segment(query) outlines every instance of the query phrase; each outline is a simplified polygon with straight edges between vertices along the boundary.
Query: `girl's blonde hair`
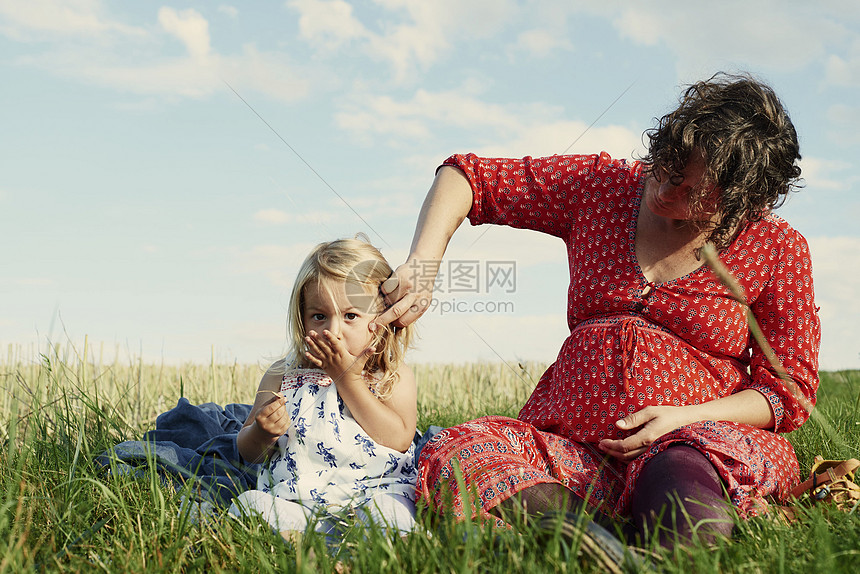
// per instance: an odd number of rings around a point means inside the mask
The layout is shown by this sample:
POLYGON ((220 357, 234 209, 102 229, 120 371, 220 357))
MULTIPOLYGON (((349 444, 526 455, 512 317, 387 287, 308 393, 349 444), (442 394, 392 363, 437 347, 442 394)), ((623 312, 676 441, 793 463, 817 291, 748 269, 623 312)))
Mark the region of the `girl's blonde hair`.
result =
MULTIPOLYGON (((363 235, 359 234, 355 239, 341 239, 317 245, 306 258, 299 270, 291 295, 288 312, 289 348, 284 364, 286 373, 301 368, 315 368, 305 357, 304 292, 308 285, 322 284, 326 281, 338 281, 344 283, 346 294, 352 304, 366 312, 381 313, 385 308, 380 289, 381 284, 394 272, 383 256, 363 235)), ((365 363, 365 373, 373 376, 368 385, 378 398, 385 399, 389 397, 398 378, 397 372, 411 343, 412 327, 398 328, 388 325, 378 325, 370 344, 376 350, 365 363)))

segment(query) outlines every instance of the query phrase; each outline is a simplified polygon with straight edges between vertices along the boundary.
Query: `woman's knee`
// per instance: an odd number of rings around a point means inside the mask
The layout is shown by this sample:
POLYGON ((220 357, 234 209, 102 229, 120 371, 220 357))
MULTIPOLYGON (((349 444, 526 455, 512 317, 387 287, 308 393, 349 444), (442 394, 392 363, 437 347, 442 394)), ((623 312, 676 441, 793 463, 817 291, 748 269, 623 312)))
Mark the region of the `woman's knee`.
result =
POLYGON ((653 457, 645 466, 640 475, 640 484, 650 483, 648 488, 653 488, 657 482, 673 489, 679 489, 683 490, 694 487, 708 493, 715 493, 722 498, 722 481, 716 469, 704 454, 692 447, 684 445, 678 445, 666 449, 653 457))
POLYGON ((678 539, 686 540, 696 535, 711 543, 716 536, 730 537, 734 525, 729 502, 724 495, 722 482, 717 471, 704 454, 691 447, 679 445, 671 447, 658 454, 645 465, 637 480, 632 499, 632 517, 641 536, 658 533, 662 544, 670 546, 678 539))

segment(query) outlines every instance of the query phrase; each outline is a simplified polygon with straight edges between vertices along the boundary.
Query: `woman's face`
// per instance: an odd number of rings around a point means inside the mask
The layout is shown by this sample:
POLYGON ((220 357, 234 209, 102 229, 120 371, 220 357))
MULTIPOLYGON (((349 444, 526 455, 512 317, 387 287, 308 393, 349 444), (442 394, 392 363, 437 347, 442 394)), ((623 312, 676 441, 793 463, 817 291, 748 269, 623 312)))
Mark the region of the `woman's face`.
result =
POLYGON ((688 222, 694 219, 699 220, 703 219, 712 221, 717 215, 718 210, 719 192, 718 187, 713 189, 704 205, 705 209, 704 213, 693 213, 690 204, 690 199, 693 193, 701 184, 705 171, 705 160, 699 149, 694 149, 680 173, 673 176, 664 171, 660 174, 652 177, 646 186, 644 198, 645 206, 654 214, 661 217, 682 222, 688 222))

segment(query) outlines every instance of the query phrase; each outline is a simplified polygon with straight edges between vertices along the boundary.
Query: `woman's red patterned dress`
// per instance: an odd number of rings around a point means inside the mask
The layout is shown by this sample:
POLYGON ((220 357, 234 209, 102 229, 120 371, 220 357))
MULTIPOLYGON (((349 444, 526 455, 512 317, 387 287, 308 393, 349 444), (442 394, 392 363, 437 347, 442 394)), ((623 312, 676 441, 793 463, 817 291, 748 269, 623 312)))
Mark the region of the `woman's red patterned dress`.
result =
MULTIPOLYGON (((742 517, 766 509, 765 496, 784 497, 798 478, 798 463, 792 447, 780 434, 798 428, 809 415, 773 371, 750 335, 743 310, 706 266, 675 280, 654 285, 647 282, 636 260, 634 245, 637 217, 646 176, 641 163, 614 160, 605 154, 521 159, 484 159, 470 155, 454 155, 445 162, 463 169, 473 188, 472 224, 493 223, 545 232, 563 239, 567 246, 571 281, 568 293, 568 337, 517 418, 487 417, 440 432, 421 452, 417 494, 431 506, 464 515, 456 474, 461 471, 467 487, 477 492, 482 515, 518 491, 539 483, 560 482, 609 513, 624 516, 629 512, 630 494, 642 467, 651 457, 674 444, 688 444, 705 454, 725 482, 729 496, 742 517), (776 424, 772 431, 725 421, 704 421, 682 427, 658 439, 646 453, 629 463, 605 459, 595 446, 600 439, 626 437, 613 423, 645 406, 700 404, 744 389, 756 389, 770 401, 776 424)), ((805 239, 780 218, 772 215, 747 225, 720 257, 739 281, 768 341, 806 398, 814 403, 818 384, 817 369, 820 326, 814 299, 810 254, 805 239)))

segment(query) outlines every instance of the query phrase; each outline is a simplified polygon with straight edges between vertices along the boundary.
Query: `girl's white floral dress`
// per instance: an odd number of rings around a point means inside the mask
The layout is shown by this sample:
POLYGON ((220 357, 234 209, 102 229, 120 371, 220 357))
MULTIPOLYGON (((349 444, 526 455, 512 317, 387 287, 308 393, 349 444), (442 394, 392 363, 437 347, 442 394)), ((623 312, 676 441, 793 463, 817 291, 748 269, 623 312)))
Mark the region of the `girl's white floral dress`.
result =
POLYGON ((414 443, 405 454, 374 442, 353 417, 337 393, 336 384, 324 371, 316 369, 303 369, 286 373, 280 388, 291 420, 290 430, 278 440, 276 453, 261 467, 256 490, 247 491, 238 497, 230 510, 235 514, 250 510, 260 513, 276 530, 303 530, 313 514, 321 509, 334 513, 347 509, 363 509, 368 519, 401 532, 410 531, 414 526, 414 506, 416 471, 414 464, 414 443))

